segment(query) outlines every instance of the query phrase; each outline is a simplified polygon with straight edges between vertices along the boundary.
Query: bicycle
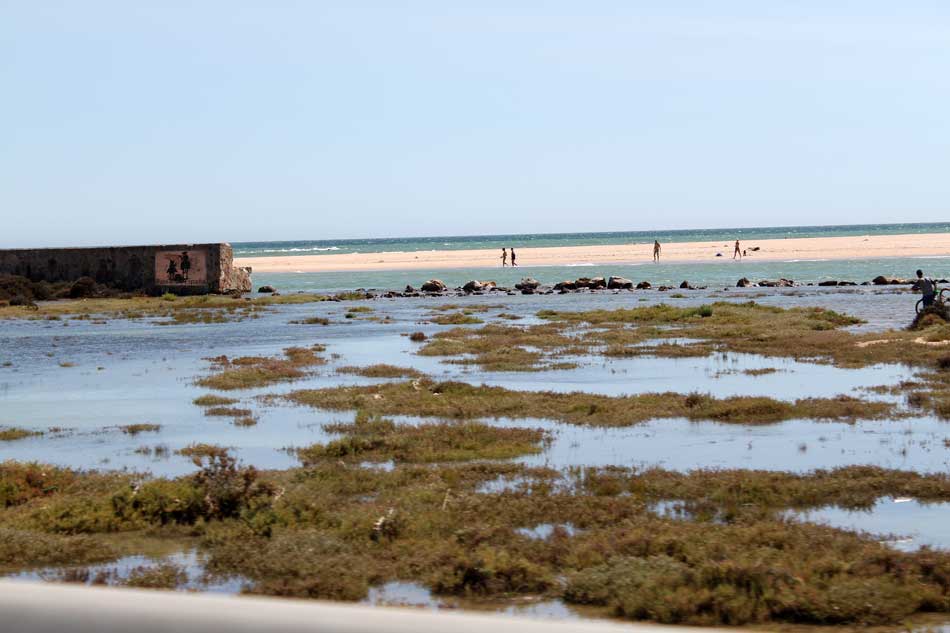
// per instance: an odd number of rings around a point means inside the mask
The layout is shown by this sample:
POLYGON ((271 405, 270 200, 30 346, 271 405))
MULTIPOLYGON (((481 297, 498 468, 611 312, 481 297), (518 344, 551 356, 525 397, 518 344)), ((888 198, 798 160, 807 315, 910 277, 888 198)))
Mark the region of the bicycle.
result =
MULTIPOLYGON (((945 288, 939 290, 936 294, 934 300, 934 306, 938 306, 942 308, 944 303, 943 295, 950 290, 950 288, 945 288)), ((923 299, 919 299, 915 306, 915 310, 916 314, 920 314, 923 308, 923 299)))

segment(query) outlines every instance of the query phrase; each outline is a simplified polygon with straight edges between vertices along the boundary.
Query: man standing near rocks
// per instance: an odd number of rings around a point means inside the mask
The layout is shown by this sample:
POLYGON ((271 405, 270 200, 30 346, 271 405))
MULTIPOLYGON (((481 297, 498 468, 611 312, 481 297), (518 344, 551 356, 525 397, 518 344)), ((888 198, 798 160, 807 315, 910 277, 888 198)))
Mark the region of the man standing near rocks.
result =
POLYGON ((923 276, 923 271, 918 269, 916 272, 917 278, 918 278, 914 285, 914 289, 921 291, 922 295, 923 307, 926 308, 932 306, 934 303, 936 291, 936 282, 931 278, 923 276))
POLYGON ((655 241, 653 251, 653 256, 654 262, 658 262, 660 258, 661 246, 657 239, 655 241))
POLYGON ((734 260, 738 256, 741 261, 742 258, 742 253, 740 248, 740 244, 739 240, 736 240, 735 245, 733 258, 734 260))

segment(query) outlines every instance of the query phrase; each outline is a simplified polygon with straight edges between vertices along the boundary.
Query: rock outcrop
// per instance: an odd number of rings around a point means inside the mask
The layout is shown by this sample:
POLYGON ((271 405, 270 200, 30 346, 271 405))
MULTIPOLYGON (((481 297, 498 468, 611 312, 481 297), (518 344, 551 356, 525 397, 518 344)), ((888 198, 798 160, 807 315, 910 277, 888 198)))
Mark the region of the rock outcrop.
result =
POLYGON ((421 289, 424 292, 440 293, 445 291, 447 288, 446 284, 440 280, 436 279, 431 279, 422 284, 421 289))
POLYGON ((635 286, 631 280, 621 277, 610 276, 607 281, 607 289, 631 289, 635 286))
POLYGON ((473 280, 468 282, 462 287, 462 291, 467 292, 465 293, 481 292, 495 288, 497 284, 493 281, 485 281, 473 280))
POLYGON ((914 283, 910 280, 907 280, 898 278, 894 278, 888 277, 882 275, 874 278, 871 282, 875 285, 901 285, 914 283))
POLYGON ((540 282, 534 278, 526 277, 521 280, 520 282, 515 284, 514 287, 519 290, 523 291, 527 289, 534 290, 540 286, 540 282))

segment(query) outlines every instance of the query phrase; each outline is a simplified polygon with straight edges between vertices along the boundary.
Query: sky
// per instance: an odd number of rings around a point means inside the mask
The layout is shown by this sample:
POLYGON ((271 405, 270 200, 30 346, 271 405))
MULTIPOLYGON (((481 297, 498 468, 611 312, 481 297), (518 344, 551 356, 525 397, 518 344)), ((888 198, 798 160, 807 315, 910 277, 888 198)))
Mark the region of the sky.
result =
POLYGON ((294 1, 0 0, 0 247, 308 239, 940 221, 950 220, 950 5, 944 1, 608 1, 294 1))

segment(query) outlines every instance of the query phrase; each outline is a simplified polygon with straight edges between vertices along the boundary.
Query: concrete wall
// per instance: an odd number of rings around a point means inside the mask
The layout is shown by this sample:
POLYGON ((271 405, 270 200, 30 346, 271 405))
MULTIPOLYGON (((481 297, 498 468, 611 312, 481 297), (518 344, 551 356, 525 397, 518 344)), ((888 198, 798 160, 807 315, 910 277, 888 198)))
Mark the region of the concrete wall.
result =
POLYGON ((250 290, 250 271, 233 267, 232 247, 226 243, 112 247, 0 250, 0 273, 24 276, 34 281, 69 282, 84 277, 91 277, 99 283, 129 291, 162 292, 173 292, 177 294, 200 294, 250 290))

